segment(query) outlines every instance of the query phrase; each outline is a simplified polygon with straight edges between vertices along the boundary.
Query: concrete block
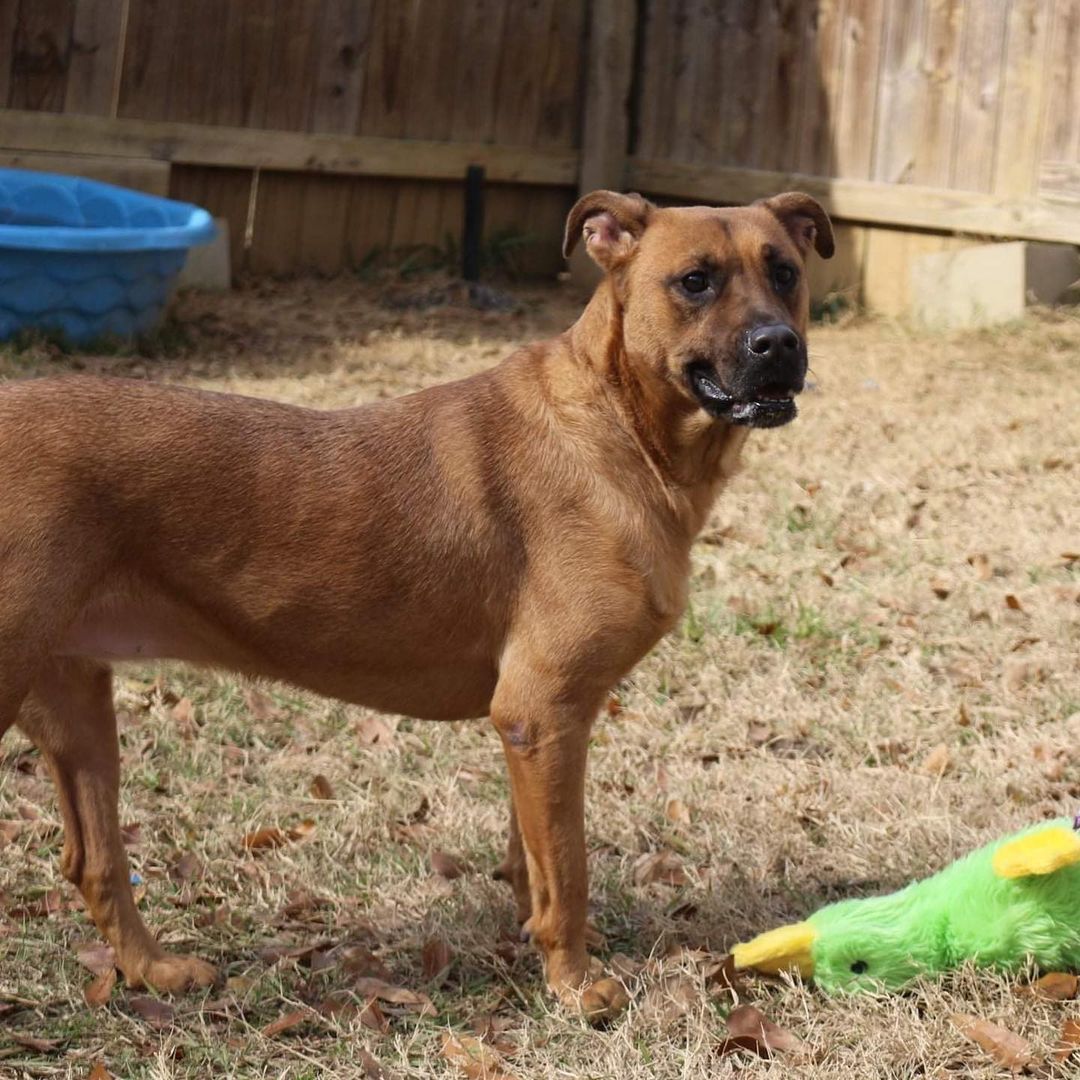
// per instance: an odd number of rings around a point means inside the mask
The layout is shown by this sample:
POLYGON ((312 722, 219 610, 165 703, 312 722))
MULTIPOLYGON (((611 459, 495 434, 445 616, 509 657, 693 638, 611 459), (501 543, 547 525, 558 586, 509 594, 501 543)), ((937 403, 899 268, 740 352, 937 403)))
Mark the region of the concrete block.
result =
POLYGON ((227 291, 231 286, 230 235, 228 219, 214 218, 218 229, 216 237, 210 244, 193 247, 189 251, 187 259, 179 277, 178 284, 179 288, 192 288, 213 291, 227 291))
POLYGON ((1077 251, 1071 245, 1021 242, 1008 242, 973 246, 920 256, 912 260, 910 267, 911 314, 921 323, 938 328, 957 328, 1005 322, 1021 318, 1028 303, 1053 303, 1059 301, 1080 273, 1077 251))

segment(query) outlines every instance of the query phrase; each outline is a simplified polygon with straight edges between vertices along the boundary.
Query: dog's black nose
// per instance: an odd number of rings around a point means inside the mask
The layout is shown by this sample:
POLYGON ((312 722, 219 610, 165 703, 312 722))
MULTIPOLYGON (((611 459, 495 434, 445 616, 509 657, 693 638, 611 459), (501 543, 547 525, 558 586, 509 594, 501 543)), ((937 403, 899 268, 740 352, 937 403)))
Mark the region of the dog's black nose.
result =
POLYGON ((750 331, 747 342, 751 353, 764 359, 783 360, 791 358, 798 353, 800 346, 799 336, 789 325, 777 323, 758 327, 750 331))

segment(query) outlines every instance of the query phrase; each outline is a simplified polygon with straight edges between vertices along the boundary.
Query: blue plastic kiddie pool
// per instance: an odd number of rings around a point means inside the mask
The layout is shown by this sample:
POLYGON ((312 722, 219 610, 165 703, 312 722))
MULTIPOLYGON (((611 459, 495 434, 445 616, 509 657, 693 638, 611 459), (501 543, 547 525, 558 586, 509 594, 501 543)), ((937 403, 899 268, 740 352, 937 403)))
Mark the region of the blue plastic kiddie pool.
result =
POLYGON ((32 328, 54 334, 76 345, 107 337, 127 338, 152 330, 160 319, 190 246, 210 242, 216 231, 211 215, 195 206, 85 179, 18 169, 0 169, 0 341, 32 328))

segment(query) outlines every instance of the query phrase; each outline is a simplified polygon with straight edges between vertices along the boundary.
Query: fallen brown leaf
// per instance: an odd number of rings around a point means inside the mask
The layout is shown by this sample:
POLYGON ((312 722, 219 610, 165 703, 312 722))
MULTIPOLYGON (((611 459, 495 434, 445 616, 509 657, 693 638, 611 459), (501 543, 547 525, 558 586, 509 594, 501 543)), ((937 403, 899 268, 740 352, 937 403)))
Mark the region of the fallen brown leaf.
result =
POLYGON ((81 944, 76 947, 76 959, 94 975, 99 975, 115 969, 116 963, 115 953, 112 947, 102 942, 90 942, 81 944))
POLYGON ((681 860, 675 853, 669 850, 645 854, 636 860, 633 870, 633 879, 636 885, 643 885, 657 883, 676 887, 687 884, 689 879, 681 860))
POLYGON ((243 695, 246 705, 254 720, 264 722, 278 718, 283 714, 275 705, 270 697, 265 692, 253 687, 245 688, 243 695))
POLYGON ((674 798, 669 800, 665 808, 665 815, 668 820, 674 823, 689 826, 691 823, 691 814, 688 806, 681 798, 674 798))
POLYGON ((988 556, 982 553, 978 553, 967 556, 967 561, 972 567, 978 580, 983 581, 989 581, 993 575, 992 567, 988 556))
POLYGON ((117 977, 115 968, 110 968, 98 975, 88 984, 84 987, 83 995, 87 1005, 92 1008, 99 1008, 106 1004, 111 996, 117 977))
POLYGON ((1019 612, 1023 612, 1024 609, 1018 597, 1013 594, 1006 594, 1004 601, 1008 609, 1019 612))
POLYGON ((202 861, 192 851, 186 851, 169 868, 169 876, 175 880, 183 882, 191 881, 202 876, 204 867, 202 861))
POLYGON ((727 1019, 728 1036, 736 1040, 748 1039, 756 1041, 765 1051, 762 1055, 760 1049, 756 1050, 762 1057, 774 1052, 803 1055, 808 1049, 805 1043, 792 1033, 768 1020, 760 1010, 750 1005, 741 1005, 732 1010, 727 1019))
POLYGON ((430 861, 432 870, 438 875, 448 880, 454 880, 462 876, 465 872, 464 864, 453 856, 441 850, 436 850, 431 853, 430 861))
POLYGON ((316 826, 315 820, 308 819, 286 830, 276 827, 268 827, 246 834, 243 839, 243 846, 250 851, 263 851, 270 850, 305 839, 314 833, 316 826))
POLYGON ((16 1044, 39 1053, 52 1053, 57 1051, 63 1041, 59 1039, 44 1039, 18 1033, 9 1033, 8 1038, 16 1044))
POLYGON ((260 1032, 265 1038, 273 1038, 288 1030, 306 1022, 310 1019, 311 1013, 306 1009, 300 1009, 291 1011, 282 1015, 262 1028, 260 1032))
POLYGON ((322 774, 317 774, 312 780, 310 787, 310 793, 315 798, 323 800, 333 800, 335 797, 335 792, 330 782, 326 776, 322 774))
POLYGON ((172 1024, 175 1017, 175 1009, 171 1004, 146 995, 134 995, 129 998, 129 1005, 132 1010, 154 1027, 164 1027, 172 1024))
POLYGON ((380 979, 369 977, 358 977, 354 983, 354 990, 361 997, 374 998, 386 1003, 401 1006, 412 1011, 417 1011, 421 1016, 435 1015, 436 1011, 429 997, 425 994, 394 985, 380 979))
POLYGON ((929 776, 939 778, 944 776, 952 767, 951 753, 948 746, 944 743, 940 743, 930 751, 920 766, 920 771, 929 776))
POLYGON ((1080 1049, 1080 1019, 1066 1019, 1063 1024, 1059 1041, 1052 1056, 1059 1062, 1064 1062, 1075 1052, 1080 1049))
POLYGON ((700 1009, 703 999, 696 981, 685 974, 674 974, 650 986, 647 991, 642 1006, 642 1011, 663 1030, 669 1029, 683 1017, 700 1009))
POLYGON ((451 948, 443 938, 431 938, 424 944, 422 952, 422 969, 425 979, 432 980, 445 975, 451 965, 453 954, 451 948))
POLYGON ((999 1064, 1016 1072, 1023 1071, 1036 1064, 1037 1060, 1030 1042, 1007 1028, 970 1014, 951 1014, 950 1019, 954 1026, 967 1038, 978 1045, 999 1064))
POLYGON ((443 1057, 460 1069, 469 1080, 508 1080, 508 1075, 503 1069, 501 1056, 493 1049, 474 1036, 447 1034, 444 1039, 441 1051, 443 1057))
POLYGON ((189 697, 183 697, 171 708, 171 716, 179 731, 182 738, 189 740, 193 739, 198 730, 193 703, 189 697))
POLYGON ((1071 1000, 1077 997, 1080 981, 1077 975, 1060 972, 1050 972, 1028 986, 1021 987, 1019 991, 1022 995, 1029 996, 1044 1000, 1057 1001, 1071 1000))
POLYGON ((0 849, 17 839, 23 828, 23 822, 15 820, 4 820, 0 822, 0 849))
POLYGON ((367 1051, 363 1049, 358 1049, 358 1055, 364 1071, 364 1075, 367 1080, 391 1080, 391 1074, 387 1072, 377 1060, 367 1051))
POLYGON ((103 1063, 99 1061, 94 1064, 87 1076, 86 1080, 113 1080, 112 1074, 107 1069, 103 1063))
POLYGON ((736 969, 733 956, 729 954, 720 959, 707 963, 702 971, 706 987, 715 992, 730 991, 737 995, 744 995, 746 991, 744 977, 745 973, 741 973, 736 969))
POLYGON ((358 742, 363 745, 380 749, 388 749, 394 739, 395 731, 383 716, 375 713, 369 713, 360 718, 355 725, 355 732, 358 742))

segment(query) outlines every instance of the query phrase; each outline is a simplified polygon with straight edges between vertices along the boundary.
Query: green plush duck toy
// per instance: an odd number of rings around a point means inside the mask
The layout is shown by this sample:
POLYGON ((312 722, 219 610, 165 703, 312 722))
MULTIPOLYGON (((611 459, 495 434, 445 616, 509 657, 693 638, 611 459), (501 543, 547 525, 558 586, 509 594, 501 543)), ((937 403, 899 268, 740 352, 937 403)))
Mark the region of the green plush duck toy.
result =
POLYGON ((735 967, 771 973, 794 969, 832 994, 898 988, 918 976, 943 972, 970 960, 978 966, 1015 971, 1031 960, 1044 970, 1080 970, 1080 816, 1046 822, 990 844, 957 861, 930 878, 912 884, 891 895, 841 901, 820 909, 803 922, 769 931, 733 949, 735 967))

